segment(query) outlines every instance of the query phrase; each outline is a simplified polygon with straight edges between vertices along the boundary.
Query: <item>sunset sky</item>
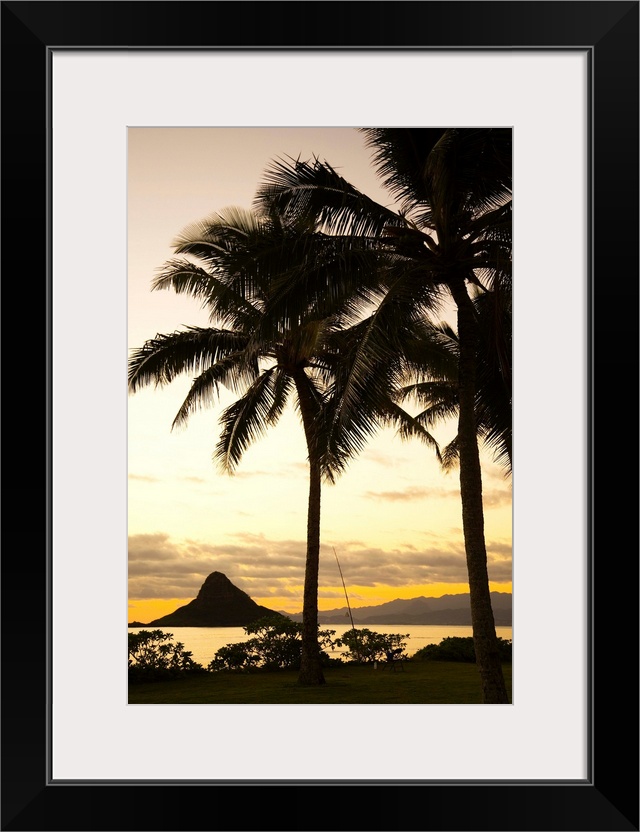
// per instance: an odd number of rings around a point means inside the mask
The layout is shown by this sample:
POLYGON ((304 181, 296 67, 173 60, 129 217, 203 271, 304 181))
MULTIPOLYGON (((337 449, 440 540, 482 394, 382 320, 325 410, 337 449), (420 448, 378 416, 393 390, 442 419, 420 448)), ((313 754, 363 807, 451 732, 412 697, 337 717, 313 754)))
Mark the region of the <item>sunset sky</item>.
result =
MULTIPOLYGON (((303 430, 293 410, 247 452, 233 477, 220 473, 212 460, 221 410, 234 399, 226 392, 218 407, 198 412, 184 429, 171 432, 171 423, 190 385, 186 376, 159 390, 148 388, 128 397, 128 434, 129 620, 148 622, 193 599, 208 573, 220 571, 259 603, 276 610, 299 612, 302 608, 308 478, 303 430)), ((380 187, 361 133, 351 128, 128 128, 128 307, 129 349, 140 347, 147 339, 191 325, 206 325, 209 320, 196 301, 168 292, 151 292, 155 272, 174 254, 170 243, 187 225, 232 205, 249 208, 264 171, 277 156, 321 157, 374 199, 392 205, 391 197, 380 187)), ((468 591, 457 472, 443 473, 431 450, 416 442, 401 442, 391 430, 378 433, 335 485, 326 485, 323 490, 319 609, 345 606, 344 594, 333 551, 335 546, 353 607, 406 598, 468 591)), ((512 512, 511 483, 487 457, 483 470, 486 537, 492 590, 511 591, 512 512)), ((442 444, 451 438, 456 426, 446 425, 433 431, 442 444)))

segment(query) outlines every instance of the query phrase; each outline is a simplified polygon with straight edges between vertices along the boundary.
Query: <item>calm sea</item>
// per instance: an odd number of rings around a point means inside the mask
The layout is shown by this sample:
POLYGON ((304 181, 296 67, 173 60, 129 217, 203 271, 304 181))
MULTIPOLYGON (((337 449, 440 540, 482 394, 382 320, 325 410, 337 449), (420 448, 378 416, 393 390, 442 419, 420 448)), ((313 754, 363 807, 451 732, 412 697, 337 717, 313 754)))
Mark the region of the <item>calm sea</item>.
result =
MULTIPOLYGON (((183 643, 185 649, 192 652, 194 661, 207 666, 218 649, 227 644, 246 641, 249 637, 242 627, 220 627, 214 628, 182 627, 168 628, 146 627, 144 628, 128 628, 132 631, 140 629, 160 629, 167 633, 172 633, 174 642, 183 643)), ((367 629, 384 634, 408 634, 406 652, 411 655, 427 644, 439 643, 446 637, 467 637, 472 635, 472 628, 468 626, 410 625, 387 625, 366 624, 367 629)), ((335 639, 351 628, 351 625, 329 624, 320 628, 336 631, 335 639)), ((496 627, 497 636, 504 639, 512 640, 512 627, 496 627)), ((332 655, 339 656, 342 651, 336 649, 332 655)))

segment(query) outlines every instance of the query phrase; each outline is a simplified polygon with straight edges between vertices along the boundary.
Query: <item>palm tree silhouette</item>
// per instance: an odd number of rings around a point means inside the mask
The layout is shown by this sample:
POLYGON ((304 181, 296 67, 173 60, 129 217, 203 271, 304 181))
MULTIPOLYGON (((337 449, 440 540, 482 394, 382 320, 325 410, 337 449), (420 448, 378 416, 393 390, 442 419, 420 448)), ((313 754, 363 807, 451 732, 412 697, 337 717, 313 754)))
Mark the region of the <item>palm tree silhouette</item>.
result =
POLYGON ((456 371, 458 427, 455 449, 459 461, 462 514, 475 650, 486 703, 507 703, 508 698, 501 665, 489 590, 478 435, 479 344, 478 312, 469 289, 481 291, 494 310, 494 345, 501 376, 509 387, 511 382, 510 342, 501 324, 511 288, 511 131, 507 129, 459 129, 365 128, 362 132, 374 154, 374 164, 384 183, 400 206, 399 212, 378 204, 347 182, 327 162, 292 160, 275 162, 257 196, 257 204, 275 206, 288 217, 318 221, 331 234, 352 236, 354 248, 363 244, 367 252, 377 241, 380 258, 367 276, 341 272, 335 292, 379 303, 343 377, 339 403, 335 409, 328 442, 332 447, 333 433, 346 424, 358 425, 364 435, 369 426, 358 414, 377 408, 377 397, 386 395, 374 382, 376 368, 393 352, 406 353, 402 322, 430 313, 446 295, 453 300, 457 315, 457 364, 456 371))
POLYGON ((321 480, 331 481, 345 468, 347 456, 340 451, 340 442, 331 457, 325 452, 333 383, 341 357, 357 333, 349 330, 345 309, 334 303, 332 312, 317 313, 313 293, 304 291, 304 283, 311 270, 317 283, 327 282, 336 243, 307 224, 284 223, 274 210, 255 212, 232 208, 186 228, 174 244, 175 254, 188 256, 168 262, 153 283, 153 289, 169 289, 197 298, 210 313, 211 327, 191 327, 152 338, 130 355, 128 378, 131 393, 147 385, 164 386, 185 372, 195 376, 172 425, 184 425, 196 409, 217 402, 220 385, 238 394, 238 399, 224 410, 220 418, 221 432, 213 457, 225 472, 233 473, 247 448, 276 423, 292 397, 303 427, 307 447, 310 480, 307 521, 307 545, 304 580, 302 649, 299 682, 305 685, 324 684, 318 641, 318 583, 320 540, 321 480), (294 298, 280 299, 281 283, 294 276, 302 291, 294 298))

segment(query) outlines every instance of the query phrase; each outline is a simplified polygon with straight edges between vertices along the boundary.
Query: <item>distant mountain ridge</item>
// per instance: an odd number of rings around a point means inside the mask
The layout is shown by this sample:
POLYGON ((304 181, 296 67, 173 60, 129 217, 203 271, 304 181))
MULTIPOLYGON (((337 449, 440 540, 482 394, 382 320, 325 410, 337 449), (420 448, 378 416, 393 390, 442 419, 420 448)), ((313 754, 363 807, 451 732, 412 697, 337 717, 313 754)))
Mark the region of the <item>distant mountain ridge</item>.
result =
MULTIPOLYGON (((413 625, 422 624, 471 626, 470 599, 469 592, 433 597, 422 596, 410 599, 398 599, 378 605, 350 609, 355 623, 361 625, 384 624, 392 625, 401 624, 413 625)), ((491 592, 491 600, 496 626, 512 626, 512 593, 491 592)), ((336 624, 350 623, 348 607, 343 607, 319 612, 318 616, 320 624, 336 624)), ((289 614, 283 613, 295 621, 302 621, 302 613, 289 614)))
MULTIPOLYGON (((264 617, 282 615, 298 622, 302 622, 302 612, 292 614, 263 607, 252 600, 248 594, 238 588, 222 572, 213 572, 206 578, 195 599, 171 613, 146 624, 131 622, 128 627, 160 626, 197 627, 244 626, 264 617)), ((398 599, 378 605, 352 608, 354 623, 358 625, 411 625, 430 624, 446 626, 471 626, 470 597, 468 593, 430 597, 421 596, 410 599, 398 599)), ((512 626, 512 593, 491 592, 491 600, 496 626, 512 626)), ((318 618, 320 624, 350 624, 348 608, 345 606, 327 611, 319 611, 318 618)))

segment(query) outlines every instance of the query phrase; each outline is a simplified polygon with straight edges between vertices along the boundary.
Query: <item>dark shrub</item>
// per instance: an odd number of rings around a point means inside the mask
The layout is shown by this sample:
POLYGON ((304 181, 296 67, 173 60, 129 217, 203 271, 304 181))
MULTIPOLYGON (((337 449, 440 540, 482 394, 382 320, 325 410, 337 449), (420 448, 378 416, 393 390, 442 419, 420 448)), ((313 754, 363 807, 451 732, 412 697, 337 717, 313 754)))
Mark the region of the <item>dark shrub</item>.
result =
POLYGON ((128 678, 130 682, 160 681, 178 678, 193 674, 207 672, 203 666, 193 661, 191 651, 185 651, 182 643, 172 643, 173 634, 157 630, 149 631, 128 632, 128 678))
MULTIPOLYGON (((276 616, 263 618, 243 628, 246 634, 255 636, 244 642, 229 644, 218 650, 207 668, 212 671, 249 671, 253 670, 272 671, 284 669, 299 669, 302 643, 302 625, 284 616, 276 616)), ((332 637, 336 631, 320 630, 318 633, 319 647, 333 649, 332 637)), ((324 665, 335 662, 321 649, 321 660, 324 665)))
POLYGON ((398 657, 402 656, 407 644, 402 640, 409 638, 409 634, 381 634, 366 628, 356 628, 346 631, 335 643, 337 647, 346 646, 348 651, 346 655, 347 660, 364 663, 378 660, 386 661, 388 652, 395 652, 398 657))
MULTIPOLYGON (((475 663, 476 659, 474 646, 472 637, 447 637, 438 644, 427 645, 416 652, 412 658, 418 661, 453 661, 475 663)), ((497 638, 501 661, 506 662, 512 662, 512 640, 497 638)))

